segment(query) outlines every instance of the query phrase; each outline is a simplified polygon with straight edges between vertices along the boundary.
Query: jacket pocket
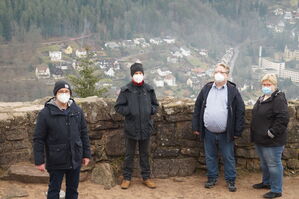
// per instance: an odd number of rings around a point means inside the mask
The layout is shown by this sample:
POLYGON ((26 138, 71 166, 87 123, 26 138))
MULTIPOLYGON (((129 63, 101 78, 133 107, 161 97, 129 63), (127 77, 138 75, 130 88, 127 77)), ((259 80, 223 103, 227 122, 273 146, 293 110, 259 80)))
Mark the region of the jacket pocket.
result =
POLYGON ((82 141, 79 140, 75 142, 75 161, 77 162, 82 160, 83 154, 83 146, 82 141))
POLYGON ((67 163, 67 155, 66 144, 59 144, 57 145, 49 145, 48 162, 47 160, 48 164, 53 165, 62 165, 67 163))

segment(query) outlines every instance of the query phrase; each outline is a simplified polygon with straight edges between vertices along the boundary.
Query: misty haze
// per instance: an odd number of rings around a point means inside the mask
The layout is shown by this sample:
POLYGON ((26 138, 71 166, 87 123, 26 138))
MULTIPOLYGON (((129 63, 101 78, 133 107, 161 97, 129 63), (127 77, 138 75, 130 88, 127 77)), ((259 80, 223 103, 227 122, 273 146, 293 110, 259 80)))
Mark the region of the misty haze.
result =
POLYGON ((231 80, 235 82, 247 104, 252 104, 261 94, 260 78, 267 73, 275 73, 279 79, 279 89, 286 93, 288 100, 297 99, 299 91, 299 17, 298 0, 221 0, 155 0, 151 1, 145 0, 62 0, 43 1, 37 0, 1 0, 0 5, 0 101, 30 101, 52 95, 52 89, 55 81, 62 79, 68 80, 69 75, 78 75, 79 70, 78 61, 83 58, 89 53, 93 53, 91 60, 96 68, 96 73, 101 75, 102 79, 96 84, 100 88, 108 88, 103 97, 116 98, 120 87, 130 81, 129 66, 135 62, 141 62, 145 70, 145 81, 154 86, 158 97, 172 96, 178 98, 196 98, 202 86, 213 79, 212 75, 215 65, 220 62, 227 64, 231 67, 231 80))

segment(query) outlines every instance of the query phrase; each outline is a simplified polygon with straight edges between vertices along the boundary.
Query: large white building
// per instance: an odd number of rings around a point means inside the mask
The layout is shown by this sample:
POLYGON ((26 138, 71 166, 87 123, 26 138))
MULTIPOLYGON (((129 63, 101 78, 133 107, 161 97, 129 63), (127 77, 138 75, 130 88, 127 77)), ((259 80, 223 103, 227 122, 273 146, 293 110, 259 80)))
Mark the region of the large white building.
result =
POLYGON ((299 82, 299 72, 290 70, 281 70, 279 76, 279 77, 284 78, 289 78, 294 82, 299 82))

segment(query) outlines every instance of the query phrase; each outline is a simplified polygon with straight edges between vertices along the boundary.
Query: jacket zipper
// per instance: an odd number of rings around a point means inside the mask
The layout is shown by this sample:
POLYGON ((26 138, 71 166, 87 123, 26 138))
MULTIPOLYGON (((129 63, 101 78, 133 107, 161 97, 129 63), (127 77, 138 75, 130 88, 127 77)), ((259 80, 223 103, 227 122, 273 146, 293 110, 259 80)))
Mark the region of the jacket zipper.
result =
POLYGON ((71 163, 69 168, 71 169, 72 167, 72 154, 71 143, 70 128, 70 116, 74 115, 72 114, 68 114, 67 117, 67 121, 68 135, 68 140, 70 152, 70 163, 71 163))
POLYGON ((141 125, 141 117, 142 119, 141 114, 140 109, 141 111, 140 104, 140 99, 141 95, 142 94, 138 93, 138 99, 139 113, 139 119, 140 117, 139 121, 140 133, 140 137, 142 140, 142 135, 141 128, 142 130, 141 125))

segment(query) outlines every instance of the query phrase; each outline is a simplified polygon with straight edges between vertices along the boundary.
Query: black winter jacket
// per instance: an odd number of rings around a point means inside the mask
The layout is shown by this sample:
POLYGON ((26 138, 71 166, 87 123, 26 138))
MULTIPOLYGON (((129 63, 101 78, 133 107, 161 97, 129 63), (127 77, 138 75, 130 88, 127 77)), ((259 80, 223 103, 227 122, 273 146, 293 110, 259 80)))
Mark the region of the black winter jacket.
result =
MULTIPOLYGON (((227 140, 230 141, 234 140, 234 136, 240 136, 244 128, 244 122, 245 106, 241 96, 235 84, 229 81, 227 82, 228 96, 228 103, 227 101, 228 114, 226 134, 227 134, 227 140)), ((196 131, 200 132, 203 138, 205 133, 204 130, 204 113, 206 106, 206 101, 210 90, 214 82, 209 82, 203 87, 198 96, 195 104, 193 116, 192 121, 192 128, 193 132, 196 131)))
POLYGON ((149 138, 152 132, 153 128, 153 121, 151 117, 153 115, 157 112, 158 104, 154 90, 151 86, 145 83, 141 86, 136 86, 131 82, 125 86, 121 88, 121 91, 117 99, 115 107, 116 112, 120 113, 121 115, 125 116, 124 127, 124 131, 126 136, 132 139, 139 140, 144 140, 149 138))
POLYGON ((72 168, 75 169, 80 166, 83 158, 90 158, 91 156, 89 138, 87 132, 87 127, 83 112, 76 104, 73 100, 70 100, 71 104, 65 113, 55 105, 54 98, 52 98, 46 103, 44 108, 40 112, 38 116, 35 131, 33 138, 35 164, 40 165, 46 162, 46 166, 47 170, 60 169, 68 169, 72 168))
POLYGON ((269 147, 282 146, 286 144, 287 136, 287 126, 289 121, 288 108, 287 101, 283 92, 277 90, 272 93, 271 97, 264 101, 263 100, 263 96, 260 97, 255 104, 252 111, 251 134, 251 140, 255 143, 262 146, 269 147), (267 135, 268 129, 274 135, 274 139, 267 135))

